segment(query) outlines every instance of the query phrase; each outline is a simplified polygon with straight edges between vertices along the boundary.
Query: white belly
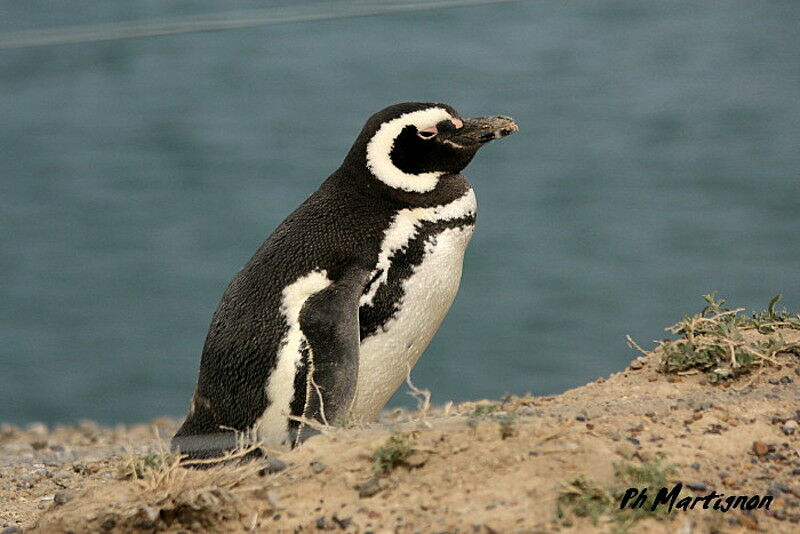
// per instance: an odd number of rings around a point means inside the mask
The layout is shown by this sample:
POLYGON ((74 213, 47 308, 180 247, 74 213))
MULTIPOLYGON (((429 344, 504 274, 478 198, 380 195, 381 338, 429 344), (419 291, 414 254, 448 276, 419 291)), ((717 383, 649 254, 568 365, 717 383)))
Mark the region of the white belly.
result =
MULTIPOLYGON (((442 233, 430 237, 425 245, 425 254, 421 263, 415 267, 412 275, 403 282, 404 295, 397 313, 381 330, 363 340, 360 346, 358 385, 351 414, 355 420, 370 420, 375 418, 392 395, 405 380, 411 369, 430 342, 454 300, 460 282, 464 253, 473 232, 472 225, 461 228, 445 229, 442 233)), ((470 196, 472 207, 474 211, 474 196, 470 196)))

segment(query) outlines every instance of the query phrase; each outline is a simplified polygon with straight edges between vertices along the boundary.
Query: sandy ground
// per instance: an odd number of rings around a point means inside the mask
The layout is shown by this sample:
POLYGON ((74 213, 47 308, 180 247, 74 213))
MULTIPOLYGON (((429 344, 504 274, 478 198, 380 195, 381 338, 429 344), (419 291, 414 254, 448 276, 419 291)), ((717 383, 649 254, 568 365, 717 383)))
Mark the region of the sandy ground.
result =
MULTIPOLYGON (((557 498, 580 474, 602 486, 614 483, 614 465, 641 465, 664 453, 664 462, 678 468, 669 481, 693 486, 680 494, 774 495, 770 510, 720 512, 712 510, 675 511, 665 520, 648 519, 634 525, 630 532, 673 533, 800 532, 800 428, 800 356, 780 354, 778 363, 719 387, 707 384, 702 374, 667 376, 657 372, 658 354, 635 358, 627 370, 556 396, 516 398, 494 403, 487 401, 437 408, 425 413, 388 413, 382 422, 363 428, 342 429, 310 439, 304 446, 278 456, 285 466, 266 471, 262 460, 238 467, 200 471, 174 467, 151 472, 141 479, 119 480, 120 467, 138 455, 161 451, 178 421, 163 419, 144 425, 104 428, 90 422, 50 429, 38 424, 22 429, 3 424, 0 434, 0 532, 94 532, 309 532, 326 531, 397 533, 611 532, 620 526, 601 516, 598 525, 581 518, 566 527, 554 520, 557 498), (376 477, 372 454, 396 432, 407 433, 414 453, 391 472, 376 477)), ((800 331, 786 331, 786 339, 800 339, 800 331)))

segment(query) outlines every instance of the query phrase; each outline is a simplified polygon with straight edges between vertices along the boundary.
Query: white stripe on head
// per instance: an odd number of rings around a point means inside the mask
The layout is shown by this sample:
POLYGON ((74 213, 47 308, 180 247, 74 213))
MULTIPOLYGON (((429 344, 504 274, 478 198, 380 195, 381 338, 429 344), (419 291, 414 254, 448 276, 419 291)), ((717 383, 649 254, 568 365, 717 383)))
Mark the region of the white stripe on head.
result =
POLYGON ((397 118, 383 124, 368 143, 366 151, 366 160, 367 166, 374 176, 392 188, 410 192, 424 193, 434 190, 443 172, 429 172, 417 174, 406 173, 395 166, 391 159, 391 153, 396 138, 405 127, 412 125, 421 130, 434 126, 441 121, 452 118, 449 112, 440 107, 433 107, 417 111, 406 113, 397 118))

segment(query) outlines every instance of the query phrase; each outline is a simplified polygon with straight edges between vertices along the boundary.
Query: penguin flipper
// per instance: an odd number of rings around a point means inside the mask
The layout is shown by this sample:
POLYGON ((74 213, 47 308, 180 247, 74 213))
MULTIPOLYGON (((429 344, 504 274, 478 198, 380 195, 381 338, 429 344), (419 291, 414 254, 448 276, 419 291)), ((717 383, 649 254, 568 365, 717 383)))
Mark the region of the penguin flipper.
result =
MULTIPOLYGON (((315 420, 325 424, 334 424, 346 417, 355 395, 358 375, 360 338, 359 319, 359 301, 369 276, 369 270, 354 266, 346 269, 334 284, 308 298, 302 307, 299 318, 300 326, 309 348, 309 363, 306 374, 305 402, 301 413, 303 418, 315 420)), ((295 443, 302 441, 308 434, 300 424, 295 443)))

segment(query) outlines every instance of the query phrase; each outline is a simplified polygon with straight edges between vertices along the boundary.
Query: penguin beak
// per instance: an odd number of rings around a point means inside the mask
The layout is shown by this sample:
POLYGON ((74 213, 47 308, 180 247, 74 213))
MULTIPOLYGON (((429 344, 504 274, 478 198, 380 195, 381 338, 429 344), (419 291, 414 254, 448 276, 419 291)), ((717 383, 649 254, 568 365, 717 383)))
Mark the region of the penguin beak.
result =
POLYGON ((455 130, 448 136, 448 140, 455 144, 466 146, 478 144, 479 145, 485 144, 493 140, 508 136, 519 130, 517 123, 511 117, 501 116, 490 116, 486 117, 468 118, 463 119, 463 126, 455 130))

